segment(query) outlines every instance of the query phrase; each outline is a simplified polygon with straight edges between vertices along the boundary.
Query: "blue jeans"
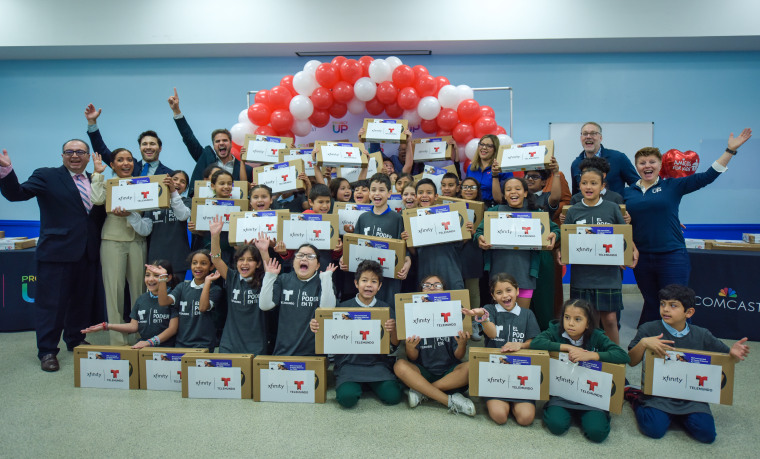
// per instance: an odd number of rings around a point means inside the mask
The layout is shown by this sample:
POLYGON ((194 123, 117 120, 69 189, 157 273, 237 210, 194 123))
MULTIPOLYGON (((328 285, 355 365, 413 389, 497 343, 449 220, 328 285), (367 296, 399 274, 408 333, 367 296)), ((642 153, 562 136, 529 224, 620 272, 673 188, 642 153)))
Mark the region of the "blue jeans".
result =
POLYGON ((635 409, 635 413, 638 425, 642 433, 648 437, 658 439, 663 437, 667 431, 674 417, 681 420, 685 429, 697 440, 704 443, 710 443, 714 442, 716 435, 714 420, 713 416, 708 413, 699 412, 681 415, 674 415, 655 408, 639 406, 635 409))
POLYGON ((644 299, 644 304, 638 325, 655 320, 660 320, 658 294, 660 289, 671 284, 688 285, 690 273, 690 259, 687 250, 684 248, 673 251, 660 253, 640 252, 638 264, 634 270, 634 275, 638 286, 644 299))

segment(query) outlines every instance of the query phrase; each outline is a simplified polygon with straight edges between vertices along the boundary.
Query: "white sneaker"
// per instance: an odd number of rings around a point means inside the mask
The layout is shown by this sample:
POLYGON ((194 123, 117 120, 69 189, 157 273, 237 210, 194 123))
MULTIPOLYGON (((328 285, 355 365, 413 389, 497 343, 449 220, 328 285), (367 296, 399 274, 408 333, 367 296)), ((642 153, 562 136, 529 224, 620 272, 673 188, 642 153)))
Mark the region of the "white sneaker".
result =
POLYGON ((473 402, 469 399, 459 393, 455 393, 451 395, 450 394, 448 403, 449 411, 457 414, 462 413, 472 417, 475 415, 475 407, 473 402))
POLYGON ((417 406, 422 402, 428 399, 428 398, 419 392, 415 390, 410 388, 408 394, 408 400, 410 408, 413 408, 417 406))

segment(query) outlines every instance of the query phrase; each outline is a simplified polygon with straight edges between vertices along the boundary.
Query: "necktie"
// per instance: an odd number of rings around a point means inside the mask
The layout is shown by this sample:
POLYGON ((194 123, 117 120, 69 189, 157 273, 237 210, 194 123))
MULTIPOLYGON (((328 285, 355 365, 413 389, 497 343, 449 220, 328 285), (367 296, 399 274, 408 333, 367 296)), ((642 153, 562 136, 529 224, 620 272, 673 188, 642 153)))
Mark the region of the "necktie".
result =
POLYGON ((92 203, 91 203, 88 190, 84 182, 85 178, 83 174, 76 174, 75 177, 75 182, 79 192, 80 196, 85 207, 88 213, 89 213, 92 207, 92 203))
POLYGON ((150 166, 151 165, 147 162, 146 161, 142 169, 141 176, 147 176, 150 166))

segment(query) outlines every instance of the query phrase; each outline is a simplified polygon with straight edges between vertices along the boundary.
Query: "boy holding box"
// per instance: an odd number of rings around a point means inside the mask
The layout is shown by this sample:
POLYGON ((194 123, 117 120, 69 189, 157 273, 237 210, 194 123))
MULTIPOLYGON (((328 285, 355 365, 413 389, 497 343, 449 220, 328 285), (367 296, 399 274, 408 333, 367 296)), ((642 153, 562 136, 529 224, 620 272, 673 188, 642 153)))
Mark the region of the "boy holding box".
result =
MULTIPOLYGON (((661 321, 653 321, 641 325, 636 335, 629 345, 630 366, 634 366, 642 361, 645 351, 649 349, 660 357, 665 357, 666 351, 673 351, 675 347, 713 352, 728 353, 737 361, 743 360, 749 353, 746 337, 738 341, 730 348, 711 334, 707 329, 686 322, 695 312, 695 293, 691 288, 672 283, 659 291, 661 321)), ((674 416, 681 419, 686 430, 697 440, 704 443, 712 443, 716 436, 714 419, 707 403, 663 397, 642 395, 632 404, 640 430, 647 436, 653 438, 663 438, 674 416)))

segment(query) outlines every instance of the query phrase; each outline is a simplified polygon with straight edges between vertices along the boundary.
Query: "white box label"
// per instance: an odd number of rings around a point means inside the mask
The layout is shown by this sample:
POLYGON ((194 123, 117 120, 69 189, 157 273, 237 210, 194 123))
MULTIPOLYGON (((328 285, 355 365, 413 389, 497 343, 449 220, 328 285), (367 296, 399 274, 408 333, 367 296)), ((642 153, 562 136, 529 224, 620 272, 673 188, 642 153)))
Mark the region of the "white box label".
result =
MULTIPOLYGON (((719 404, 720 398, 722 375, 722 366, 703 363, 692 363, 700 360, 688 359, 692 361, 678 361, 679 354, 688 356, 693 354, 668 351, 668 360, 658 358, 654 359, 652 394, 658 396, 668 397, 687 400, 719 404)), ((709 356, 700 356, 707 358, 709 363, 709 356)))
POLYGON ((155 182, 148 182, 146 183, 133 183, 111 187, 111 211, 116 208, 119 207, 129 211, 147 210, 159 208, 159 196, 160 190, 159 183, 155 182))
POLYGON ((315 372, 312 370, 289 370, 288 367, 292 366, 293 362, 283 362, 284 367, 279 368, 271 364, 276 362, 270 362, 270 369, 264 369, 260 370, 260 387, 261 401, 276 402, 315 403, 315 372))
POLYGON ((421 338, 429 338, 453 336, 457 336, 459 331, 463 330, 462 314, 461 310, 462 306, 460 301, 433 301, 435 302, 411 303, 404 304, 405 323, 406 337, 415 335, 421 338))
MULTIPOLYGON (((575 364, 568 361, 562 361, 555 359, 550 359, 550 395, 559 396, 567 400, 603 410, 609 411, 612 383, 612 375, 601 370, 601 362, 594 361, 575 364), (585 367, 580 365, 596 366, 598 370, 585 367)), ((567 354, 561 353, 560 358, 567 359, 567 354)))
POLYGON ((367 124, 367 131, 365 135, 365 139, 382 140, 394 140, 399 141, 403 132, 403 124, 396 123, 395 120, 375 120, 367 124))
POLYGON ((297 180, 298 172, 295 166, 288 165, 287 162, 270 166, 266 166, 264 171, 257 174, 258 184, 266 185, 271 188, 273 193, 279 193, 291 191, 297 189, 297 180))
POLYGON ((441 206, 424 209, 417 209, 417 215, 410 218, 410 234, 415 246, 422 246, 448 242, 462 241, 462 236, 459 213, 455 211, 448 211, 448 206, 441 206))
POLYGON ((345 227, 347 225, 355 226, 360 215, 373 209, 373 205, 365 204, 348 204, 342 209, 338 209, 339 229, 339 234, 342 235, 346 234, 345 227))
POLYGON ((314 245, 318 250, 329 250, 332 231, 329 221, 313 220, 300 220, 301 215, 293 215, 291 220, 283 220, 283 241, 287 249, 297 250, 302 244, 307 243, 314 245))
POLYGON ((177 391, 181 391, 181 357, 180 360, 145 360, 146 370, 146 382, 148 390, 177 391))
POLYGON ((255 140, 249 142, 246 151, 245 160, 250 162, 267 163, 275 163, 279 161, 279 150, 286 148, 286 144, 281 142, 276 138, 258 135, 255 140))
POLYGON ((430 161, 445 160, 445 157, 448 145, 446 141, 439 139, 421 139, 421 142, 414 145, 414 160, 425 161, 430 161))
POLYGON ((356 272, 358 266, 362 261, 367 260, 377 261, 381 266, 383 270, 383 277, 395 278, 394 272, 396 263, 396 252, 387 248, 388 244, 383 242, 365 240, 363 244, 359 238, 359 245, 351 245, 350 249, 349 258, 348 271, 352 272, 356 272), (382 248, 384 245, 386 248, 382 248))
POLYGON ((534 249, 541 249, 542 245, 542 229, 540 220, 531 218, 514 218, 510 217, 506 214, 502 215, 500 213, 499 218, 492 218, 490 224, 491 224, 490 239, 486 241, 495 247, 514 248, 514 247, 534 249))
MULTIPOLYGON (((513 398, 529 400, 540 400, 541 367, 536 365, 509 362, 505 360, 504 362, 479 362, 479 397, 490 397, 513 398)), ((511 357, 507 355, 503 356, 494 355, 490 357, 511 357)), ((525 359, 530 363, 530 357, 519 357, 525 359)))
POLYGON ((209 231, 209 224, 216 216, 223 218, 224 222, 222 231, 229 231, 229 219, 231 213, 240 211, 240 206, 234 205, 221 205, 221 203, 232 203, 235 201, 215 200, 216 205, 208 203, 204 205, 198 205, 196 213, 196 231, 209 231))
MULTIPOLYGON (((302 160, 304 165, 304 173, 308 176, 315 176, 314 167, 316 163, 312 158, 311 149, 305 150, 309 153, 295 153, 287 154, 283 155, 282 159, 283 161, 302 160)), ((292 152, 297 152, 300 150, 289 150, 292 152)))
POLYGON ((580 234, 568 234, 568 252, 570 264, 601 265, 610 265, 619 266, 625 264, 624 260, 625 244, 623 234, 587 234, 584 228, 578 228, 580 234))
POLYGON ((342 318, 324 321, 324 354, 380 354, 381 328, 380 320, 369 319, 370 311, 358 313, 334 313, 342 318), (347 316, 351 319, 346 320, 343 316, 347 316))
POLYGON ((239 367, 208 367, 188 366, 188 398, 214 398, 237 399, 241 399, 241 371, 239 367))
POLYGON ((80 387, 115 389, 129 389, 129 360, 117 360, 86 358, 80 359, 80 387))
POLYGON ((546 147, 542 145, 530 145, 526 146, 512 145, 512 147, 503 151, 502 160, 500 164, 502 171, 517 171, 525 169, 544 169, 545 165, 545 157, 547 153, 546 147))
POLYGON ((321 157, 323 166, 339 166, 344 165, 356 167, 361 166, 362 162, 361 153, 360 149, 349 144, 344 145, 339 143, 334 145, 325 145, 321 146, 321 157))
POLYGON ((278 216, 273 212, 263 211, 261 212, 254 212, 246 213, 246 217, 237 219, 236 235, 238 242, 242 242, 248 240, 258 239, 259 233, 263 232, 271 239, 277 239, 278 221, 278 216), (260 216, 255 216, 258 214, 265 214, 260 216))

